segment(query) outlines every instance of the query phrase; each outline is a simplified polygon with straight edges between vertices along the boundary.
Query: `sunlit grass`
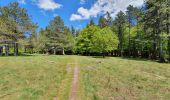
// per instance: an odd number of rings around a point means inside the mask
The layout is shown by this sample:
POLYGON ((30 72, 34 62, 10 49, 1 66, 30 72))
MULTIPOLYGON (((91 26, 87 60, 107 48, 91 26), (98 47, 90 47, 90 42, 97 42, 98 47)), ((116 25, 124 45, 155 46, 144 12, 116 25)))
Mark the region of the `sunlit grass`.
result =
POLYGON ((106 59, 87 57, 81 57, 80 66, 81 64, 81 77, 80 81, 81 85, 79 85, 80 92, 79 95, 79 100, 125 100, 168 100, 170 97, 170 64, 161 64, 156 62, 137 60, 128 59, 116 58, 106 58, 106 59))
POLYGON ((70 61, 69 57, 65 56, 23 56, 21 57, 1 57, 0 60, 0 99, 11 100, 31 100, 44 99, 48 100, 58 95, 59 88, 61 84, 62 80, 66 79, 66 63, 70 61))
POLYGON ((60 100, 68 100, 72 81, 74 64, 77 58, 79 69, 79 77, 77 95, 77 100, 131 100, 168 100, 170 97, 170 64, 163 64, 155 62, 149 61, 128 59, 109 57, 104 59, 102 58, 89 57, 75 56, 55 56, 35 55, 30 56, 8 57, 0 57, 0 100, 53 100, 55 97, 60 100))

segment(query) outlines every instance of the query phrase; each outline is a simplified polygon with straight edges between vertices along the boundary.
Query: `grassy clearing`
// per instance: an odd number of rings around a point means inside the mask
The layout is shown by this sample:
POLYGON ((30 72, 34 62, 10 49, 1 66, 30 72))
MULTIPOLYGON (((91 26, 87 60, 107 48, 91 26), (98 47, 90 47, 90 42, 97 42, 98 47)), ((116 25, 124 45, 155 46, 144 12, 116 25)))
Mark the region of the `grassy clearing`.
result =
POLYGON ((51 56, 35 55, 33 56, 11 57, 0 57, 0 100, 53 100, 55 96, 59 100, 68 100, 70 92, 70 87, 72 82, 74 65, 75 59, 77 59, 78 64, 79 68, 79 72, 78 91, 77 100, 168 100, 170 97, 170 64, 161 64, 156 62, 148 61, 137 60, 117 58, 104 58, 106 59, 90 57, 74 56, 51 56))
POLYGON ((109 58, 103 59, 99 58, 87 57, 80 57, 81 59, 80 63, 81 69, 81 75, 79 89, 80 90, 79 95, 79 100, 168 100, 170 97, 170 65, 168 64, 161 64, 156 62, 135 60, 131 60, 119 58, 109 58))
MULTIPOLYGON (((66 67, 67 63, 73 61, 67 56, 27 56, 25 57, 1 57, 0 60, 0 99, 7 100, 36 100, 38 99, 43 100, 41 99, 46 100, 53 99, 53 97, 58 96, 59 90, 61 90, 60 87, 63 82, 65 82, 69 84, 70 79, 66 79, 68 75, 67 72, 66 67)), ((59 95, 62 97, 62 95, 66 95, 68 94, 64 94, 69 92, 69 88, 67 87, 62 87, 63 90, 65 90, 65 93, 59 95)))

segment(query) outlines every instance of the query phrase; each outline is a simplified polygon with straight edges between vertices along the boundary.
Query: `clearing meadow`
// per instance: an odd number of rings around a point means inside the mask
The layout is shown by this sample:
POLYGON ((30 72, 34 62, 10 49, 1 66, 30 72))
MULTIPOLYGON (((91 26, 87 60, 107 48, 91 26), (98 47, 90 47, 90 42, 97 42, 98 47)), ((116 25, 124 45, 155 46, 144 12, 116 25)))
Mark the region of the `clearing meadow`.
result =
POLYGON ((156 62, 144 60, 136 59, 129 59, 117 57, 107 57, 104 59, 99 57, 73 56, 62 56, 30 55, 31 56, 7 57, 0 57, 0 100, 76 100, 138 100, 168 100, 170 97, 170 64, 164 64, 156 62))

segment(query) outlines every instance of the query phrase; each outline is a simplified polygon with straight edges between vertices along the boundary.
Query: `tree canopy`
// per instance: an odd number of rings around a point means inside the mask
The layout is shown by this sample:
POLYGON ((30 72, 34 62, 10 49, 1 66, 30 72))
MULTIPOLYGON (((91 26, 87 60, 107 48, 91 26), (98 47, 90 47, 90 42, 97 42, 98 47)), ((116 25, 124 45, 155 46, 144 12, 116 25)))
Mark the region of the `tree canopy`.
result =
POLYGON ((73 27, 68 27, 64 24, 64 20, 59 16, 54 17, 44 29, 41 29, 38 33, 36 30, 38 25, 31 21, 31 17, 28 14, 26 9, 20 7, 19 3, 15 2, 8 4, 10 5, 0 7, 0 40, 12 40, 18 42, 22 40, 20 44, 33 46, 35 52, 44 53, 56 54, 58 51, 62 51, 62 54, 65 54, 65 50, 67 52, 85 55, 99 55, 103 54, 107 55, 127 57, 134 57, 145 58, 149 59, 158 60, 161 62, 165 62, 170 61, 170 19, 169 14, 170 8, 170 4, 169 0, 146 0, 144 5, 141 7, 136 7, 129 5, 126 12, 120 11, 116 14, 115 19, 111 13, 107 12, 100 16, 97 24, 97 21, 91 19, 85 28, 80 29, 76 29, 73 27))

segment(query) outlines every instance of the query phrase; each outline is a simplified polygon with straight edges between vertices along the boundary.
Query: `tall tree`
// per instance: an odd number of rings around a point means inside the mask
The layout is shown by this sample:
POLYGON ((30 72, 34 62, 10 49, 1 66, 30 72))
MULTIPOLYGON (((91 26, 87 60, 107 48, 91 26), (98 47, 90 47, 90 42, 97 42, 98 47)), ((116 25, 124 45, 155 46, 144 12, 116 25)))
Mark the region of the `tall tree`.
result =
POLYGON ((95 25, 95 24, 93 20, 94 19, 91 19, 89 25, 95 25))
POLYGON ((129 33, 128 34, 128 55, 131 56, 131 30, 133 17, 133 11, 134 7, 131 5, 130 4, 127 8, 127 12, 128 22, 129 33))
POLYGON ((72 25, 71 30, 71 32, 74 37, 76 35, 76 31, 74 27, 72 25))
POLYGON ((137 30, 136 31, 137 35, 135 39, 135 43, 136 42, 138 46, 137 47, 137 55, 135 56, 137 56, 141 55, 142 51, 142 43, 143 45, 142 41, 143 43, 142 38, 142 33, 140 27, 143 27, 141 26, 140 26, 140 22, 142 18, 142 12, 141 8, 134 7, 133 10, 133 15, 135 19, 136 22, 136 26, 137 30))
POLYGON ((107 26, 110 27, 111 27, 111 25, 113 21, 113 20, 109 12, 106 12, 106 16, 107 26))
POLYGON ((93 51, 92 48, 93 46, 92 39, 94 36, 94 34, 96 34, 100 28, 96 26, 92 26, 94 25, 90 26, 89 26, 82 30, 79 35, 77 39, 76 44, 77 53, 81 53, 82 54, 87 55, 93 51))
POLYGON ((47 46, 49 45, 47 44, 49 41, 47 37, 46 36, 47 32, 46 29, 41 29, 38 35, 38 36, 35 48, 38 53, 48 53, 48 49, 49 50, 48 48, 51 48, 47 46))
POLYGON ((46 44, 48 44, 50 48, 49 47, 50 51, 52 48, 53 50, 54 55, 56 55, 56 50, 59 46, 60 48, 62 44, 62 40, 64 36, 63 37, 64 33, 64 23, 60 16, 56 16, 53 20, 50 21, 49 26, 47 26, 46 31, 47 31, 46 36, 47 37, 49 42, 46 44))
POLYGON ((166 18, 166 32, 168 36, 168 45, 167 45, 169 57, 169 63, 170 61, 170 0, 165 0, 164 4, 165 6, 165 11, 164 9, 166 16, 165 20, 166 18))
POLYGON ((68 36, 72 36, 71 33, 70 29, 64 26, 64 23, 63 19, 59 16, 56 17, 52 20, 50 22, 46 29, 47 32, 46 33, 45 31, 46 35, 48 41, 47 44, 49 48, 49 50, 53 50, 53 53, 56 54, 56 50, 60 48, 61 50, 62 48, 62 52, 63 56, 65 53, 65 49, 66 49, 68 45, 70 40, 69 41, 70 37, 69 39, 68 36))
POLYGON ((119 51, 119 55, 122 56, 123 56, 123 43, 124 31, 126 22, 126 18, 124 13, 121 11, 117 14, 117 15, 114 22, 117 28, 118 37, 119 41, 118 49, 119 51))
POLYGON ((153 40, 153 52, 154 50, 153 54, 155 59, 156 59, 158 55, 159 57, 160 62, 165 62, 165 58, 164 53, 165 53, 163 47, 164 35, 163 37, 164 32, 163 28, 164 29, 163 25, 164 27, 164 16, 166 16, 166 14, 164 14, 164 10, 163 9, 167 6, 164 6, 164 3, 166 3, 165 0, 162 1, 158 0, 150 0, 146 2, 147 11, 146 15, 147 14, 146 16, 148 16, 148 21, 151 23, 148 23, 150 28, 151 28, 153 32, 152 33, 151 35, 154 37, 153 40))
MULTIPOLYGON (((25 34, 27 33, 31 34, 36 29, 33 27, 37 26, 31 21, 31 19, 28 14, 26 10, 26 9, 20 7, 19 4, 20 3, 14 2, 6 6, 0 7, 0 14, 1 19, 3 19, 5 23, 2 24, 5 25, 6 29, 7 27, 9 31, 5 31, 5 29, 0 29, 1 34, 0 35, 5 37, 9 39, 9 38, 16 42, 19 42, 20 39, 22 39, 26 38, 25 34), (8 25, 9 21, 12 24, 10 25, 8 25), (10 26, 12 25, 12 27, 10 26)), ((13 47, 15 47, 14 51, 15 53, 13 54, 17 55, 18 53, 18 46, 17 44, 13 47)))
POLYGON ((106 27, 102 29, 95 33, 93 38, 92 39, 93 46, 92 49, 94 52, 102 53, 104 59, 105 56, 105 53, 107 53, 117 49, 118 43, 118 39, 115 33, 113 33, 113 32, 110 28, 106 27))
POLYGON ((107 21, 102 15, 99 19, 98 26, 99 24, 100 28, 103 28, 107 26, 107 21))

